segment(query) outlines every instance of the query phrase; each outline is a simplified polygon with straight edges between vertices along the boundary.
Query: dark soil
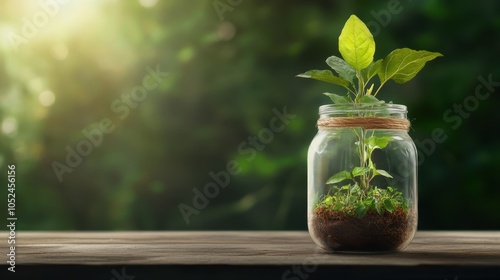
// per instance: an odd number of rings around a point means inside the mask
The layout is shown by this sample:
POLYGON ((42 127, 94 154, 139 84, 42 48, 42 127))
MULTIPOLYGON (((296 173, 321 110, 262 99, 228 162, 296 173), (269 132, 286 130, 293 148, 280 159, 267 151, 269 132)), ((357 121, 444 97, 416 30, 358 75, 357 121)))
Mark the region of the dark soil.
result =
POLYGON ((355 216, 350 216, 346 213, 332 210, 321 207, 317 207, 309 224, 313 234, 325 249, 336 251, 357 251, 362 252, 385 251, 394 251, 406 246, 412 237, 416 228, 416 218, 414 213, 406 211, 400 207, 395 209, 392 213, 386 212, 380 216, 376 211, 370 210, 362 219, 355 216))

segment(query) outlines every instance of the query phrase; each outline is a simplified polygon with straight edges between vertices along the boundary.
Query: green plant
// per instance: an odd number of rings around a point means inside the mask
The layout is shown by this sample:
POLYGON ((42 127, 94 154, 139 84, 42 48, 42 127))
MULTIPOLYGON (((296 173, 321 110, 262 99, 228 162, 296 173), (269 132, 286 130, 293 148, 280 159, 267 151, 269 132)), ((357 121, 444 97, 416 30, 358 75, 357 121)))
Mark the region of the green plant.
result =
MULTIPOLYGON (((356 15, 351 15, 345 24, 339 37, 339 48, 342 58, 335 56, 330 57, 325 61, 338 75, 333 74, 331 70, 311 70, 296 76, 304 78, 309 78, 334 84, 342 87, 348 91, 344 96, 332 93, 325 93, 334 104, 355 103, 367 103, 372 106, 386 102, 376 97, 382 87, 390 80, 400 84, 408 82, 424 67, 427 62, 443 55, 442 54, 423 50, 417 51, 406 48, 396 49, 384 58, 374 62, 375 42, 372 35, 366 25, 356 15), (379 79, 377 90, 373 91, 376 84, 369 81, 377 75, 379 79)), ((320 198, 317 206, 331 210, 343 212, 362 219, 371 209, 381 215, 386 211, 391 213, 398 208, 408 211, 409 203, 397 189, 390 186, 380 188, 372 184, 372 180, 377 176, 392 178, 391 174, 384 170, 376 168, 376 164, 372 160, 372 153, 377 149, 383 149, 392 141, 392 137, 376 137, 373 132, 368 137, 365 128, 353 129, 358 139, 355 143, 357 147, 356 151, 360 159, 360 166, 355 167, 351 170, 340 171, 329 178, 326 183, 333 186, 328 194, 320 198), (350 180, 352 182, 340 187, 335 184, 350 180)))
POLYGON ((339 50, 342 58, 335 56, 331 56, 325 61, 339 76, 334 75, 330 70, 310 70, 304 73, 297 75, 297 77, 308 78, 330 83, 343 87, 347 90, 347 95, 343 96, 332 93, 324 93, 335 103, 367 103, 380 102, 376 97, 382 87, 390 80, 400 84, 405 83, 414 78, 419 71, 425 66, 425 63, 443 55, 439 53, 422 50, 417 51, 406 48, 396 49, 387 55, 384 59, 380 59, 374 62, 375 46, 375 42, 373 37, 366 25, 355 15, 351 15, 345 24, 339 37, 339 50), (380 82, 376 91, 373 92, 375 84, 370 82, 374 76, 378 76, 380 82))
POLYGON ((393 138, 371 136, 355 143, 357 144, 360 157, 361 166, 355 167, 350 171, 345 170, 335 174, 328 179, 327 184, 335 184, 347 181, 352 181, 352 183, 341 187, 336 186, 332 187, 333 194, 324 196, 317 205, 333 210, 345 212, 350 215, 357 215, 358 218, 362 218, 369 210, 373 210, 382 215, 386 211, 393 213, 394 209, 401 207, 406 211, 409 207, 408 202, 403 197, 401 192, 395 190, 389 186, 385 189, 379 188, 370 184, 373 179, 377 176, 392 177, 387 171, 377 168, 371 157, 373 152, 377 149, 384 149, 393 138))

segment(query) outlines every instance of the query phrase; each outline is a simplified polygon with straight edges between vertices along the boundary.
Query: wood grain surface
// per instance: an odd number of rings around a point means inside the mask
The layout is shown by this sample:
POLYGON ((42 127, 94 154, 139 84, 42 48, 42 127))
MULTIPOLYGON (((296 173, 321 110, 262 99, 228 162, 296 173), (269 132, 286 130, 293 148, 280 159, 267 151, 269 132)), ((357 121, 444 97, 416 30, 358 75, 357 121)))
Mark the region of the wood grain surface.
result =
MULTIPOLYGON (((328 253, 318 248, 312 241, 307 232, 289 231, 250 231, 184 232, 175 231, 155 232, 26 232, 22 231, 17 233, 16 248, 16 263, 20 265, 53 264, 84 265, 262 265, 302 265, 306 264, 335 266, 380 265, 403 266, 429 265, 452 266, 500 266, 500 232, 478 232, 454 231, 418 232, 413 241, 406 250, 397 253, 369 255, 339 254, 328 253)), ((1 253, 6 258, 7 247, 6 238, 1 243, 1 253)), ((2 236, 7 236, 7 232, 2 232, 2 236)))

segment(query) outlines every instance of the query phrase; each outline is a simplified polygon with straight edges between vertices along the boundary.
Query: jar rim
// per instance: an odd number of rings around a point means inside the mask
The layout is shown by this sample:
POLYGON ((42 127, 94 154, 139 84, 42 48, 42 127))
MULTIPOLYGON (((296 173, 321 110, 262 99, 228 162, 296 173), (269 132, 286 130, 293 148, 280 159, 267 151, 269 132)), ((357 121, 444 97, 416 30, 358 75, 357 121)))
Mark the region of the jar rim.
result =
POLYGON ((379 113, 384 112, 392 114, 407 114, 407 108, 405 105, 388 103, 347 103, 343 104, 333 104, 321 105, 319 108, 319 115, 328 114, 340 114, 358 112, 368 112, 379 113))

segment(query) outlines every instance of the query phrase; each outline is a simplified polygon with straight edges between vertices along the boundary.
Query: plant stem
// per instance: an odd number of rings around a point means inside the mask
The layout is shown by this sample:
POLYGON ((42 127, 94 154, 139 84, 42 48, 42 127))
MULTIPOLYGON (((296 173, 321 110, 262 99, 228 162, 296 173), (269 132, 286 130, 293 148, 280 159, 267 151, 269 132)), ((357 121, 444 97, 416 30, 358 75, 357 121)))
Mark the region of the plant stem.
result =
POLYGON ((358 81, 358 91, 356 96, 356 100, 359 100, 364 95, 363 90, 364 92, 364 87, 363 78, 362 80, 361 72, 358 70, 356 73, 356 74, 358 81))
MULTIPOLYGON (((360 167, 366 167, 366 156, 364 138, 365 140, 365 129, 361 127, 360 132, 359 141, 360 161, 360 167)), ((367 190, 368 187, 366 183, 366 174, 363 174, 360 179, 360 189, 364 191, 367 190)))
POLYGON ((372 95, 375 97, 376 97, 377 93, 378 93, 385 83, 387 81, 383 81, 385 82, 381 83, 381 85, 380 85, 375 93, 375 94, 372 95))

